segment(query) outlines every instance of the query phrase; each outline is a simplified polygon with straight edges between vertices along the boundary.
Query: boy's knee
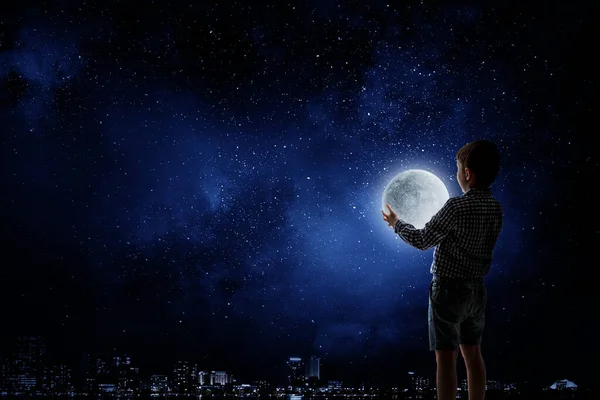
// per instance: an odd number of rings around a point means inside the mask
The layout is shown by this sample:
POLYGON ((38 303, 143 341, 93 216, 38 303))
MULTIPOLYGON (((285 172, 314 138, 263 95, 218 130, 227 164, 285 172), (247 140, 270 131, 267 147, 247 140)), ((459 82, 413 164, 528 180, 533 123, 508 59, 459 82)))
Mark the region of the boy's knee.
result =
POLYGON ((460 347, 462 355, 466 362, 467 361, 476 360, 482 357, 481 353, 481 349, 480 345, 469 345, 461 344, 460 347))
POLYGON ((435 352, 436 358, 436 362, 439 364, 452 364, 456 362, 458 356, 458 352, 455 350, 436 350, 435 352))

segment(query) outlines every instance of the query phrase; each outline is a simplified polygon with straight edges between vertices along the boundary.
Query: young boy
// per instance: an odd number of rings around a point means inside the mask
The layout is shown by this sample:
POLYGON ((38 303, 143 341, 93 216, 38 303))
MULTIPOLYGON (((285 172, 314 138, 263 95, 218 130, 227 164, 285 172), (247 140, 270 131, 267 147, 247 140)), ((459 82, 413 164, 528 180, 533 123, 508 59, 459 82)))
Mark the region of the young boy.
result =
POLYGON ((456 154, 457 166, 457 180, 464 194, 449 199, 438 213, 421 230, 399 219, 388 204, 389 215, 382 211, 384 219, 405 242, 421 250, 435 246, 430 272, 433 276, 429 291, 428 321, 430 349, 435 351, 437 367, 437 396, 439 400, 456 399, 457 382, 456 363, 459 347, 465 363, 467 372, 469 400, 479 400, 485 398, 486 371, 480 348, 481 339, 484 325, 487 294, 483 278, 489 271, 494 248, 502 227, 503 217, 501 205, 491 194, 490 186, 494 181, 499 171, 500 158, 496 145, 486 140, 477 140, 462 147, 456 154))

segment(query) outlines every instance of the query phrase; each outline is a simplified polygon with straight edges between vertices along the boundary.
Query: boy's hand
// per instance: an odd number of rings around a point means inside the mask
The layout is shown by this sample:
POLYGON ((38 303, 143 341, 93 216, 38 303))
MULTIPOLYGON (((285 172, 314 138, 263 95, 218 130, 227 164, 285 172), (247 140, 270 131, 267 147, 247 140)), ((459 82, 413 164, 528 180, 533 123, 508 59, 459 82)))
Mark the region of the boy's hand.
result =
POLYGON ((390 212, 389 214, 384 214, 386 213, 382 210, 383 217, 384 221, 388 222, 388 225, 394 228, 396 223, 399 219, 399 218, 395 211, 391 208, 389 204, 385 203, 390 212))

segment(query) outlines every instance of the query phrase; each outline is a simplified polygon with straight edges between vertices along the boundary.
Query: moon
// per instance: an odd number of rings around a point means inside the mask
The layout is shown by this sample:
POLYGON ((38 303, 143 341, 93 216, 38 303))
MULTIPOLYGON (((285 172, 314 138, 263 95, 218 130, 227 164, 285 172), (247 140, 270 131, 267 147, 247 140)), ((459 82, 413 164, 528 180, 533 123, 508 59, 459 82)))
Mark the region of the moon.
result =
POLYGON ((397 175, 389 182, 384 191, 383 197, 382 208, 387 215, 389 211, 385 205, 387 202, 398 215, 400 219, 411 224, 416 228, 420 229, 439 211, 449 198, 449 194, 447 189, 443 182, 435 175, 427 171, 421 170, 408 170, 397 175))

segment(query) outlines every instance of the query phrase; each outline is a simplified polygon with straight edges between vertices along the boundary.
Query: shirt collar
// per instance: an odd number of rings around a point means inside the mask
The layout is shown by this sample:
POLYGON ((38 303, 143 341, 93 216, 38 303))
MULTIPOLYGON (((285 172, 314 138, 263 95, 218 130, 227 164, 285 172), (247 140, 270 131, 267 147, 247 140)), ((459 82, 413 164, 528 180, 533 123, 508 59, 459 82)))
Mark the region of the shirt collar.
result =
POLYGON ((471 188, 467 190, 464 194, 467 195, 474 195, 487 194, 491 194, 491 188, 487 187, 489 188, 471 188))

